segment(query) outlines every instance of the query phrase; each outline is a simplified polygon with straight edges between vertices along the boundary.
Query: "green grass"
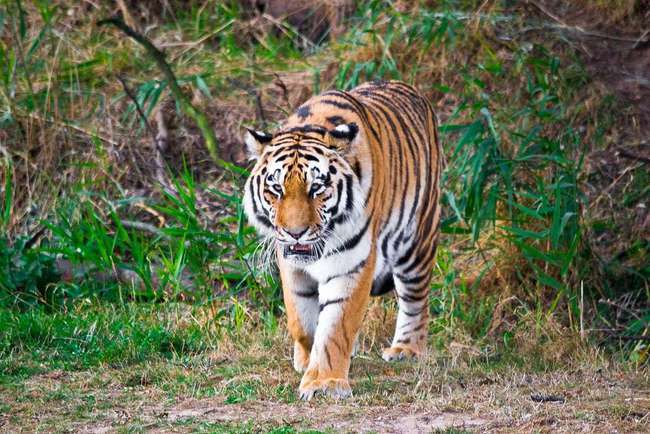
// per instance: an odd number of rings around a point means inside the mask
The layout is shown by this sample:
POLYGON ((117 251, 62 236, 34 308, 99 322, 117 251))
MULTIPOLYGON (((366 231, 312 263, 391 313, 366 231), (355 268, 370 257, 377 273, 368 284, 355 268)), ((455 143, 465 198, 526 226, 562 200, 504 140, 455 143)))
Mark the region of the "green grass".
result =
POLYGON ((211 335, 208 329, 189 320, 193 312, 184 306, 165 305, 164 309, 150 304, 128 305, 121 307, 89 302, 77 307, 78 311, 48 313, 41 309, 34 309, 24 312, 19 312, 4 310, 0 312, 0 320, 6 327, 0 342, 0 353, 2 357, 2 374, 20 377, 53 369, 75 370, 92 368, 100 365, 125 366, 154 358, 182 358, 197 354, 215 346, 218 339, 217 334, 211 335), (181 316, 187 316, 187 324, 178 321, 181 316))

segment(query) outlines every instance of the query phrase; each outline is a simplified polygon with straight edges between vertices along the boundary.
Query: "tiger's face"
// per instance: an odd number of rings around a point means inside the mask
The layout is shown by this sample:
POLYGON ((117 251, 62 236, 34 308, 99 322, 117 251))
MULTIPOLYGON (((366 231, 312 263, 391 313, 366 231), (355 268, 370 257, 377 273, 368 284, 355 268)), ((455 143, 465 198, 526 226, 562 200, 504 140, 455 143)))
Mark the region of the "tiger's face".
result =
POLYGON ((307 134, 281 133, 275 136, 249 130, 245 140, 252 156, 258 151, 258 159, 245 186, 244 207, 250 223, 263 235, 273 237, 277 243, 278 253, 283 255, 285 260, 296 265, 307 265, 316 261, 321 257, 328 240, 334 236, 336 227, 352 216, 355 209, 354 197, 359 185, 353 170, 342 155, 336 141, 350 137, 353 130, 356 136, 356 127, 346 126, 332 133, 323 130, 321 134, 307 134))

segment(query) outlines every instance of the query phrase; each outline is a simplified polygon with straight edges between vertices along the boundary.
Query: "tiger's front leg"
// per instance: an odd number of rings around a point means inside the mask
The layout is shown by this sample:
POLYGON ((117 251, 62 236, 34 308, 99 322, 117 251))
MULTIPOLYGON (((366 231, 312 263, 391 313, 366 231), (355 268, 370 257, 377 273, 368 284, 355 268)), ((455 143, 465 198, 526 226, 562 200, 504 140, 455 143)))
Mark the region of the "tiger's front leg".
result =
POLYGON ((287 323, 289 332, 294 342, 293 365, 296 371, 302 373, 307 368, 319 314, 318 287, 317 283, 304 272, 289 265, 279 258, 278 262, 281 276, 284 302, 287 315, 287 323))
MULTIPOLYGON (((372 280, 372 265, 365 265, 360 270, 349 274, 334 277, 319 286, 319 317, 307 369, 304 374, 299 387, 300 398, 309 401, 315 394, 320 393, 336 398, 346 398, 352 394, 348 379, 352 351, 367 308, 372 280)), ((372 264, 374 260, 366 262, 372 264)))

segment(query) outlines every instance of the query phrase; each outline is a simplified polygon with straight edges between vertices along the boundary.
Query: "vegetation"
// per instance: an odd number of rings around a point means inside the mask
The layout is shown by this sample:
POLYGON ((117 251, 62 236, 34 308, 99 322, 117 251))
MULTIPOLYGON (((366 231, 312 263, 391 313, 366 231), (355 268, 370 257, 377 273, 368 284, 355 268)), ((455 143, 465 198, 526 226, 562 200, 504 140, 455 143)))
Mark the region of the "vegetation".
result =
POLYGON ((140 430, 151 428, 221 432, 389 429, 363 420, 388 414, 398 424, 417 423, 431 430, 481 427, 517 431, 556 426, 642 430, 648 419, 650 308, 648 222, 647 117, 579 48, 603 55, 601 41, 624 24, 627 31, 611 50, 629 50, 643 33, 644 1, 581 1, 583 16, 563 8, 568 25, 552 12, 555 2, 449 0, 434 2, 359 1, 331 28, 343 28, 328 39, 307 37, 301 27, 249 10, 245 1, 135 2, 34 2, 0 1, 0 427, 47 430, 88 428, 97 414, 104 426, 140 430), (330 88, 350 89, 365 80, 395 78, 415 84, 433 102, 440 118, 445 153, 443 238, 431 294, 431 356, 417 364, 385 365, 376 354, 391 336, 384 319, 396 314, 392 299, 376 299, 368 312, 360 356, 354 361, 354 407, 334 403, 325 414, 348 422, 314 423, 318 410, 296 402, 297 376, 291 373, 280 289, 273 265, 245 220, 240 202, 246 164, 238 137, 243 125, 271 129, 311 94, 330 88), (174 100, 173 83, 147 51, 116 29, 96 24, 117 12, 162 50, 187 98, 174 100), (529 398, 536 392, 579 400, 563 413, 529 398), (458 415, 460 421, 424 422, 416 417, 433 412, 458 415), (207 137, 193 119, 208 121, 216 137, 207 137), (267 404, 277 415, 258 418, 267 404), (205 402, 217 402, 220 409, 214 416, 205 402), (185 116, 187 104, 204 113, 185 116), (599 36, 585 36, 585 21, 599 36))

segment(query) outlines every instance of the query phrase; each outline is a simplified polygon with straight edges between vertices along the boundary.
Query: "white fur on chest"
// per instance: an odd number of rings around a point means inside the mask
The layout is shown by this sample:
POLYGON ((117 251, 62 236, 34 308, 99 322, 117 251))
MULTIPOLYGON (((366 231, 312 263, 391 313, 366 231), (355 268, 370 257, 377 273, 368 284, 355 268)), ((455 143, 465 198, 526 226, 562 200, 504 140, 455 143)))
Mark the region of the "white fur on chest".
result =
MULTIPOLYGON (((354 248, 341 252, 334 252, 305 267, 305 271, 315 280, 322 284, 333 277, 350 271, 362 261, 366 259, 370 253, 371 243, 371 230, 369 227, 354 248)), ((326 253, 331 246, 332 249, 345 243, 349 238, 354 236, 361 228, 348 222, 345 226, 355 230, 340 231, 335 238, 328 241, 326 248, 326 253)))

